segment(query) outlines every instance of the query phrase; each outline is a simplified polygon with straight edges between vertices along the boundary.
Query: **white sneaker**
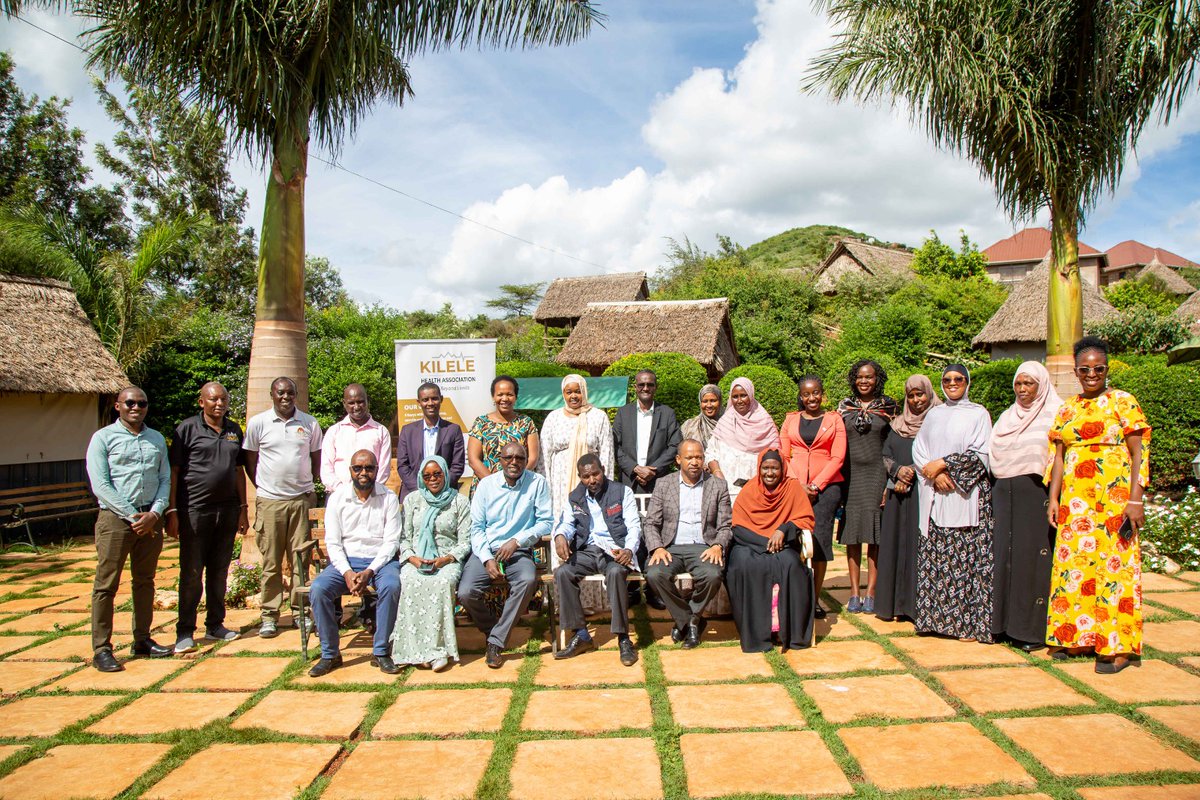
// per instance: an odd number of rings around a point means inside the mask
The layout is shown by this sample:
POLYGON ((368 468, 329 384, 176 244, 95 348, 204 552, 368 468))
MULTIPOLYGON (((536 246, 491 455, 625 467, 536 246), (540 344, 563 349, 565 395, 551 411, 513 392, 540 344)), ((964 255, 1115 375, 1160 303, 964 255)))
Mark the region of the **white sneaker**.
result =
POLYGON ((450 662, 448 658, 444 657, 441 657, 431 662, 430 666, 433 672, 442 672, 450 667, 450 662))
POLYGON ((197 645, 191 636, 185 636, 177 639, 174 648, 174 654, 179 655, 195 651, 197 650, 197 645))

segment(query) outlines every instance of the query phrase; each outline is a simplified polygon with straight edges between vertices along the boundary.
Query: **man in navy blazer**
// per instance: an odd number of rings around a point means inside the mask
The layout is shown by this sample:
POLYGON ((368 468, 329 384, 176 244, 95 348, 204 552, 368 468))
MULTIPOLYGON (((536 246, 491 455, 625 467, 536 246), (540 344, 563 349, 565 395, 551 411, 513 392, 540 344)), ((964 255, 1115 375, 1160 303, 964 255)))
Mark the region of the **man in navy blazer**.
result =
POLYGON ((406 495, 418 489, 419 474, 422 462, 427 456, 439 455, 446 461, 450 472, 448 478, 450 486, 457 487, 466 467, 465 448, 463 433, 460 425, 440 417, 440 410, 443 398, 439 386, 428 381, 420 386, 417 393, 418 402, 422 410, 422 419, 403 426, 399 432, 396 453, 396 465, 402 484, 399 498, 402 503, 406 495))

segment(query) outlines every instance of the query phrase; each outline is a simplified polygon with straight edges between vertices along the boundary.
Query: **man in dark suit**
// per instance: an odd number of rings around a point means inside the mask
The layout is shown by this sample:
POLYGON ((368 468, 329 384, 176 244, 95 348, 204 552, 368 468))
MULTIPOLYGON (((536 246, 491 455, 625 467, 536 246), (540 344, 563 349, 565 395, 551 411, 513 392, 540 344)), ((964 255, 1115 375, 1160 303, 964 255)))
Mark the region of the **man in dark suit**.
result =
POLYGON ((443 398, 439 386, 428 381, 420 386, 417 393, 417 399, 422 411, 422 419, 403 426, 399 432, 396 453, 397 470, 402 482, 399 499, 402 503, 407 494, 418 489, 419 474, 423 460, 428 456, 439 455, 445 460, 449 468, 449 486, 457 487, 466 467, 464 438, 460 425, 440 417, 440 410, 443 398))
POLYGON ((704 472, 704 446, 696 439, 686 439, 680 445, 677 460, 680 470, 678 477, 673 476, 657 481, 643 525, 645 545, 650 554, 646 570, 647 582, 665 602, 675 623, 671 638, 689 649, 698 646, 704 626, 703 610, 717 595, 721 588, 725 554, 732 539, 731 521, 732 511, 726 481, 704 472), (690 600, 685 600, 674 581, 675 574, 689 572, 693 579, 693 589, 690 600))

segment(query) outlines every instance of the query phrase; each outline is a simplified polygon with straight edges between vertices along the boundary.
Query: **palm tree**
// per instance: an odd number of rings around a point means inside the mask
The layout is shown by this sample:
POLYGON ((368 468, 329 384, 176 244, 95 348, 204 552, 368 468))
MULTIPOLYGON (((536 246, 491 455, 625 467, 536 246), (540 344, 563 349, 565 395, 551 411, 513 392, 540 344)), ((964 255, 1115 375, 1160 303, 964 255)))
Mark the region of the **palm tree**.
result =
MULTIPOLYGON (((90 65, 102 67, 110 76, 125 67, 137 83, 175 92, 216 113, 229 130, 233 141, 270 164, 260 244, 257 307, 248 386, 248 414, 267 408, 269 383, 280 374, 297 378, 302 403, 307 403, 307 370, 304 313, 304 193, 310 137, 334 153, 378 98, 400 103, 412 93, 406 59, 429 50, 477 45, 507 47, 567 44, 585 36, 601 15, 585 0, 406 0, 366 2, 362 0, 276 0, 272 2, 195 2, 191 0, 83 0, 33 3, 65 7, 97 21, 88 34, 92 50, 90 65)), ((0 12, 19 13, 21 0, 0 0, 0 12)))
POLYGON ((835 99, 881 100, 904 106, 938 146, 968 156, 993 183, 999 200, 1012 219, 1029 219, 1049 207, 1052 223, 1052 274, 1048 302, 1047 362, 1057 383, 1069 380, 1071 346, 1082 334, 1082 301, 1078 263, 1078 233, 1088 211, 1117 184, 1127 156, 1156 111, 1166 120, 1177 110, 1191 84, 1200 24, 1200 8, 1194 0, 824 0, 822 4, 840 30, 833 45, 814 60, 806 77, 806 90, 826 89, 835 99))

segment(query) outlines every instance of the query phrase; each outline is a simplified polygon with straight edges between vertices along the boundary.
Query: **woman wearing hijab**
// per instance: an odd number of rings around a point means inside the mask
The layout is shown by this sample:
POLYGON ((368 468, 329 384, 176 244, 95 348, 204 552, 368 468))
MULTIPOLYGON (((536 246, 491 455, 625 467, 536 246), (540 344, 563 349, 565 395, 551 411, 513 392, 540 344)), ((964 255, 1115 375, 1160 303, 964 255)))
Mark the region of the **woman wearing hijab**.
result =
POLYGON ((712 474, 726 480, 732 502, 743 487, 758 474, 758 454, 767 449, 778 449, 780 444, 778 431, 771 416, 755 399, 755 387, 749 379, 742 377, 734 380, 731 384, 729 406, 714 428, 706 454, 709 470, 712 474))
POLYGON ((883 460, 889 482, 889 489, 882 515, 875 603, 875 615, 881 619, 890 620, 899 616, 915 619, 919 512, 915 488, 917 479, 912 454, 914 441, 930 408, 941 403, 929 378, 922 374, 914 374, 906 380, 903 412, 892 421, 883 450, 883 460))
POLYGON ((876 361, 862 359, 850 368, 848 379, 851 395, 839 404, 838 411, 843 418, 847 434, 847 454, 844 472, 847 476, 845 515, 838 537, 847 550, 851 594, 846 610, 852 613, 874 613, 874 602, 883 497, 887 482, 882 456, 883 445, 898 407, 895 401, 883 394, 888 375, 876 361), (867 545, 868 571, 866 598, 860 598, 860 565, 863 544, 867 545))
POLYGON ((594 453, 599 457, 606 476, 612 480, 614 473, 613 433, 607 414, 589 403, 586 380, 578 374, 572 374, 563 378, 561 385, 564 407, 551 411, 544 422, 540 435, 542 458, 541 470, 550 484, 552 508, 556 520, 567 504, 568 495, 579 483, 576 465, 580 457, 588 453, 594 453))
POLYGON ((945 403, 929 410, 913 444, 913 462, 918 471, 919 529, 917 592, 915 626, 919 632, 931 632, 984 643, 992 642, 993 521, 989 483, 987 479, 991 420, 986 408, 968 399, 970 376, 965 366, 955 363, 944 368, 941 380, 945 403))
POLYGON ((448 668, 451 660, 458 661, 454 614, 454 593, 460 576, 462 563, 470 553, 470 502, 447 483, 448 465, 437 455, 424 459, 419 472, 419 491, 411 493, 404 499, 404 522, 400 541, 401 579, 402 587, 396 623, 392 636, 392 657, 397 664, 427 665, 440 672, 448 668))
POLYGON ((811 556, 811 530, 815 521, 808 496, 798 480, 786 476, 784 460, 777 449, 767 449, 759 458, 757 474, 746 483, 733 507, 732 522, 733 538, 727 556, 726 583, 743 652, 766 652, 771 650, 773 629, 777 631, 781 650, 810 647, 812 641, 815 606, 811 571, 804 561, 811 556), (778 625, 773 624, 773 597, 777 589, 778 625))
POLYGON ((1026 361, 1018 367, 1013 383, 1016 402, 1001 414, 992 431, 989 449, 990 468, 993 476, 992 497, 995 520, 993 550, 994 564, 992 632, 994 636, 1006 636, 1025 651, 1032 652, 1044 647, 1044 643, 1055 533, 1045 517, 1049 494, 1043 479, 1051 453, 1048 447, 1050 429, 1063 402, 1052 385, 1049 371, 1040 362, 1026 361))
POLYGON ((722 399, 719 387, 713 384, 707 384, 700 389, 699 396, 700 414, 684 422, 681 427, 682 439, 695 439, 707 448, 709 441, 722 413, 722 399))

